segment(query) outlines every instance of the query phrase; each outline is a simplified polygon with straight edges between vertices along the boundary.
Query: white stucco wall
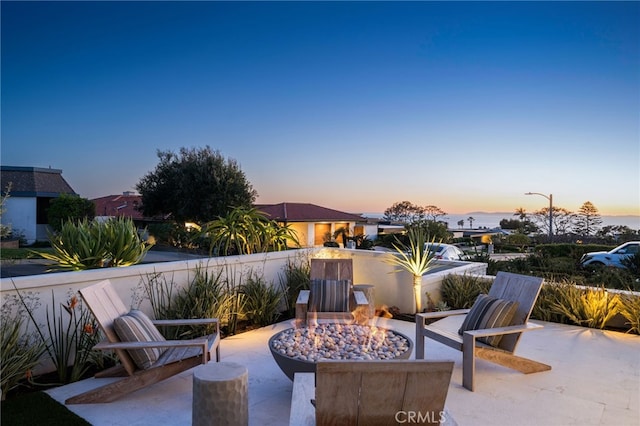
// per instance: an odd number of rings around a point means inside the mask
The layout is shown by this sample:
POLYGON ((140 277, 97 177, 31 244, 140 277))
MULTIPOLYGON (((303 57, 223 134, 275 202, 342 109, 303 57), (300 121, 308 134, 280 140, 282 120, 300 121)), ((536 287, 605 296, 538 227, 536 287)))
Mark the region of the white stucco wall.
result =
POLYGON ((5 210, 2 216, 2 221, 3 225, 10 225, 15 235, 23 235, 29 245, 38 238, 38 231, 36 223, 36 198, 16 197, 9 197, 5 203, 5 210))
MULTIPOLYGON (((139 308, 148 314, 152 313, 149 301, 145 298, 141 299, 142 282, 153 274, 163 274, 166 279, 174 282, 177 289, 185 286, 193 277, 196 268, 203 268, 214 273, 224 267, 224 273, 242 274, 252 270, 262 275, 267 283, 278 285, 286 263, 313 257, 338 258, 352 258, 354 269, 354 284, 372 284, 375 288, 375 305, 397 306, 401 312, 413 312, 414 306, 413 297, 412 276, 407 272, 393 273, 393 266, 384 261, 388 253, 360 250, 329 248, 305 249, 259 254, 210 258, 143 264, 120 268, 110 268, 73 272, 62 272, 0 279, 0 294, 2 301, 15 294, 14 285, 23 294, 31 294, 39 299, 40 307, 35 313, 35 320, 46 328, 46 312, 53 304, 51 299, 55 298, 56 304, 68 302, 70 296, 80 289, 108 278, 125 304, 139 308)), ((423 293, 429 290, 436 303, 439 299, 439 287, 444 276, 448 273, 484 273, 487 264, 467 262, 456 262, 462 264, 455 269, 423 276, 423 293)))

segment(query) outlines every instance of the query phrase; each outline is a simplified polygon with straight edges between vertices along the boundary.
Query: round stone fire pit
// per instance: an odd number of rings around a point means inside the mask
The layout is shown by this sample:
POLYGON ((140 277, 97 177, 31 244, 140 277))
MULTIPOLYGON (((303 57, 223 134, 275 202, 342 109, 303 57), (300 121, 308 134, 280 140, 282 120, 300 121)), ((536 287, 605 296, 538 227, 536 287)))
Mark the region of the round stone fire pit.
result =
POLYGON ((316 372, 316 362, 322 360, 375 360, 408 359, 411 353, 413 343, 408 337, 399 332, 373 326, 344 324, 322 324, 309 328, 290 328, 282 331, 269 338, 269 348, 277 364, 289 379, 293 381, 295 372, 316 372))

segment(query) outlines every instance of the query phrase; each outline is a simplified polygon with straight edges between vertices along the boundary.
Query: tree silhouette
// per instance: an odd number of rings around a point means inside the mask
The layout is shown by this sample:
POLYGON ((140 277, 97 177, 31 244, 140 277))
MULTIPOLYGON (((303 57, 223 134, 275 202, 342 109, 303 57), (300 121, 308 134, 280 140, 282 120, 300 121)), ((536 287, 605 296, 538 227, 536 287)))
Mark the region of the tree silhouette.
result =
POLYGON ((589 201, 586 201, 579 209, 576 215, 574 230, 577 234, 585 236, 595 235, 595 234, 599 229, 602 223, 602 220, 597 208, 589 201))
POLYGON ((227 159, 218 151, 207 146, 203 148, 181 148, 178 154, 168 151, 157 151, 159 162, 155 170, 146 174, 136 186, 142 197, 142 213, 149 218, 158 215, 168 216, 176 221, 204 223, 225 216, 236 207, 251 208, 257 194, 234 159, 227 159))

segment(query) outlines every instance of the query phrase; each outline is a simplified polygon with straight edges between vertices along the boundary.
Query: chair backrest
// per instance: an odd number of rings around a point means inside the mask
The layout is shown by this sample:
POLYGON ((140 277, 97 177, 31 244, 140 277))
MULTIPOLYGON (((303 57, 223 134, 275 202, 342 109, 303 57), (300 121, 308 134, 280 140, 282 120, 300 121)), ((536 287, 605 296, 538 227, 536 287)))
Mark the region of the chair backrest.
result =
MULTIPOLYGON (((129 310, 125 305, 117 294, 113 286, 109 280, 105 280, 84 288, 79 291, 85 303, 94 316, 99 325, 103 331, 107 340, 112 343, 121 342, 114 329, 114 320, 119 317, 129 312, 129 310)), ((116 352, 122 364, 129 374, 132 374, 137 368, 133 361, 126 350, 116 349, 116 352)))
MULTIPOLYGON (((528 276, 505 272, 498 272, 489 292, 489 296, 518 302, 518 308, 515 314, 511 325, 520 325, 524 324, 528 321, 541 289, 544 279, 539 277, 528 276)), ((517 346, 521 333, 504 335, 499 346, 502 349, 513 352, 517 346)))
POLYGON ((311 265, 310 279, 345 280, 349 280, 353 284, 353 263, 351 258, 347 259, 311 259, 311 265))
POLYGON ((450 361, 435 362, 422 360, 393 360, 389 361, 329 361, 317 363, 316 382, 316 425, 367 425, 396 424, 406 420, 410 412, 420 415, 425 424, 439 424, 443 412, 454 363, 450 361))

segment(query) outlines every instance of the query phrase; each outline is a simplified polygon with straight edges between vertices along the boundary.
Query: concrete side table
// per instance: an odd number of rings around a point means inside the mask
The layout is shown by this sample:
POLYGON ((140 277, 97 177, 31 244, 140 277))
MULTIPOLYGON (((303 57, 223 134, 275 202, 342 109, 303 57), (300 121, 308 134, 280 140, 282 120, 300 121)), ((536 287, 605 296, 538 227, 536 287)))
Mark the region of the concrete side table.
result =
POLYGON ((193 389, 192 426, 216 425, 248 426, 248 370, 242 365, 231 362, 210 362, 210 363, 196 367, 193 374, 193 389))

